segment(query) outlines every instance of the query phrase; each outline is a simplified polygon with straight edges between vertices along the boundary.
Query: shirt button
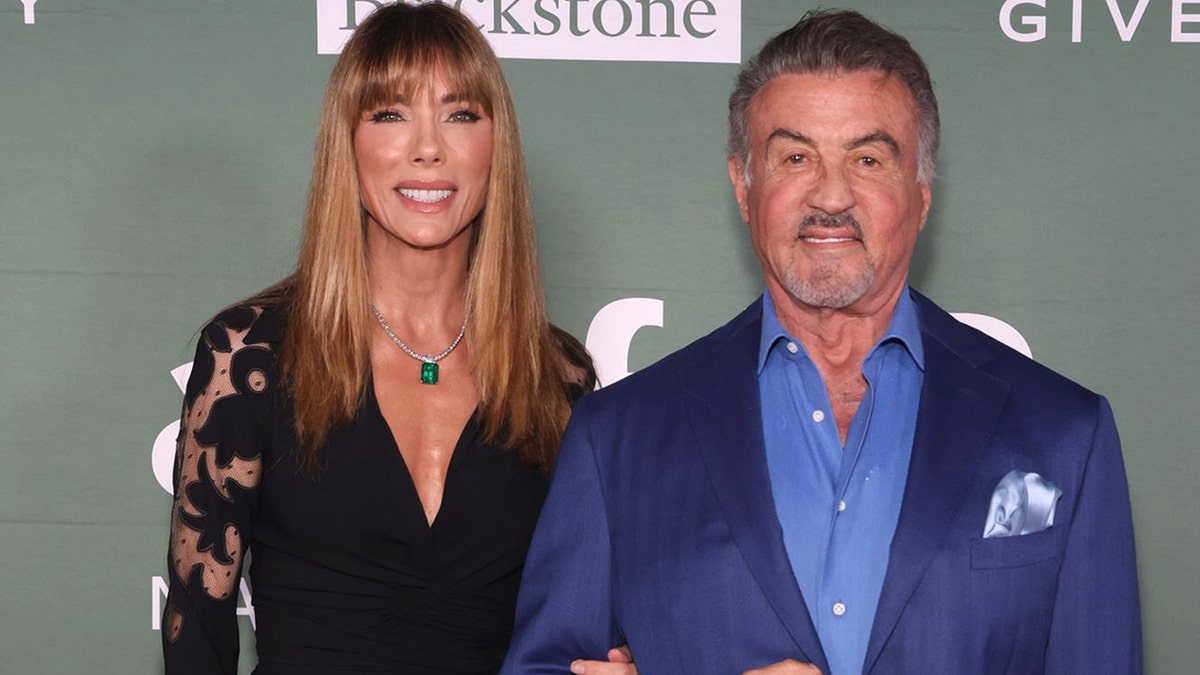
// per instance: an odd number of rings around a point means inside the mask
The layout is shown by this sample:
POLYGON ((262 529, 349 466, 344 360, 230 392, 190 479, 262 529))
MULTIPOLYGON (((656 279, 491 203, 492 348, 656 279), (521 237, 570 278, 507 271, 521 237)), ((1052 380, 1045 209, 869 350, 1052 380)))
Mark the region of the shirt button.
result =
POLYGON ((832 611, 834 615, 839 617, 844 615, 846 612, 846 605, 842 602, 835 602, 832 606, 832 611))
POLYGON ((787 349, 790 353, 795 354, 798 352, 798 346, 793 342, 787 342, 787 349))
POLYGON ((822 410, 818 409, 813 411, 812 416, 813 421, 818 423, 822 422, 825 418, 825 414, 822 410))
POLYGON ((844 500, 840 501, 839 502, 837 508, 838 512, 842 512, 845 511, 846 507, 846 503, 844 500))

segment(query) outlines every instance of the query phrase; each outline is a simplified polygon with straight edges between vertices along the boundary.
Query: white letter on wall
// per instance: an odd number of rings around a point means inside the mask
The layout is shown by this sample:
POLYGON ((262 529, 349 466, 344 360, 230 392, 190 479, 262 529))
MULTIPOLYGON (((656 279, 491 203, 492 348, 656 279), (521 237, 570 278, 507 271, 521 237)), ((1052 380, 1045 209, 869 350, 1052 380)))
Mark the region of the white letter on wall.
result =
POLYGON ((1022 17, 1021 24, 1035 29, 1030 32, 1018 32, 1012 24, 1012 13, 1017 6, 1026 4, 1035 5, 1044 9, 1046 5, 1045 0, 1005 0, 1000 11, 999 18, 1000 26, 1003 32, 1009 39, 1020 42, 1034 42, 1044 39, 1046 32, 1046 19, 1044 15, 1022 17))
POLYGON ((255 611, 252 602, 252 595, 244 575, 240 580, 239 593, 243 606, 237 607, 236 612, 237 615, 246 616, 249 618, 252 628, 256 629, 256 620, 255 611))
POLYGON ((1193 43, 1200 42, 1200 31, 1184 32, 1182 27, 1186 23, 1200 23, 1200 14, 1184 14, 1184 5, 1191 4, 1200 4, 1200 0, 1173 0, 1172 7, 1171 30, 1171 43, 1183 43, 1188 42, 1193 43))
POLYGON ((1032 359, 1032 351, 1026 339, 1012 325, 993 317, 980 314, 955 312, 951 315, 959 321, 980 331, 1032 359))
MULTIPOLYGON (((162 429, 156 437, 152 447, 152 470, 157 481, 167 493, 173 494, 173 468, 177 438, 180 430, 180 420, 175 420, 162 429)), ((170 372, 181 392, 184 392, 193 367, 193 362, 188 362, 177 367, 170 372)))
POLYGON ((596 313, 588 329, 586 340, 586 347, 593 357, 601 386, 607 386, 629 375, 628 358, 631 343, 635 333, 644 326, 663 327, 663 300, 651 298, 624 298, 607 304, 596 313))
POLYGON ((29 25, 35 24, 35 7, 38 0, 20 0, 24 10, 24 24, 29 25))
POLYGON ((1120 8, 1116 0, 1106 0, 1107 5, 1114 24, 1122 41, 1126 42, 1130 41, 1135 33, 1146 8, 1149 0, 1139 0, 1128 23, 1124 21, 1120 8))
POLYGON ((152 604, 151 628, 156 631, 161 629, 161 620, 163 613, 162 601, 167 598, 169 591, 169 587, 165 579, 160 576, 153 576, 151 584, 152 604))

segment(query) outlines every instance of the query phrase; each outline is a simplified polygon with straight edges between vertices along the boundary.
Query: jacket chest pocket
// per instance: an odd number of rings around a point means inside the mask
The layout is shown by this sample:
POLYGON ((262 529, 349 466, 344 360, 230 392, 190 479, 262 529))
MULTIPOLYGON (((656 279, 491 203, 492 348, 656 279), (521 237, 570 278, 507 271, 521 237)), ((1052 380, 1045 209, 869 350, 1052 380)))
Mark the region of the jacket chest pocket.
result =
POLYGON ((970 565, 973 570, 1026 567, 1057 559, 1061 557, 1065 542, 1066 527, 1051 527, 1043 531, 1025 535, 974 539, 970 543, 970 565))

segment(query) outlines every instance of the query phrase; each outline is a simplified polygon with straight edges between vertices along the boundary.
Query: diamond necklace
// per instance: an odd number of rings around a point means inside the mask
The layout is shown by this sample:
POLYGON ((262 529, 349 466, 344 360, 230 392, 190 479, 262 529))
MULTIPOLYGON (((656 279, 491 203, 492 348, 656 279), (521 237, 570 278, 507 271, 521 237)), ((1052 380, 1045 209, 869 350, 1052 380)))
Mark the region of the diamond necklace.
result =
POLYGON ((458 345, 465 334, 466 322, 464 321, 457 335, 451 344, 443 351, 436 355, 423 355, 413 350, 398 337, 376 307, 371 303, 370 307, 380 326, 388 336, 403 352, 422 363, 421 368, 420 383, 425 384, 437 384, 439 372, 439 362, 451 353, 458 345))

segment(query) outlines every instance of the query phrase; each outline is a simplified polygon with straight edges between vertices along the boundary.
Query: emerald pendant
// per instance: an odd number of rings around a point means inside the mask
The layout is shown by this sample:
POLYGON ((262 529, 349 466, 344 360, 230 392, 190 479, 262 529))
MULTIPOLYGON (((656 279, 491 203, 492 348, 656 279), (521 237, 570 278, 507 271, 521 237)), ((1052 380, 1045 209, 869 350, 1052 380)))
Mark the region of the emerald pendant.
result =
POLYGON ((434 362, 423 362, 421 368, 421 373, 420 380, 422 384, 427 384, 432 385, 438 383, 439 365, 434 362))

